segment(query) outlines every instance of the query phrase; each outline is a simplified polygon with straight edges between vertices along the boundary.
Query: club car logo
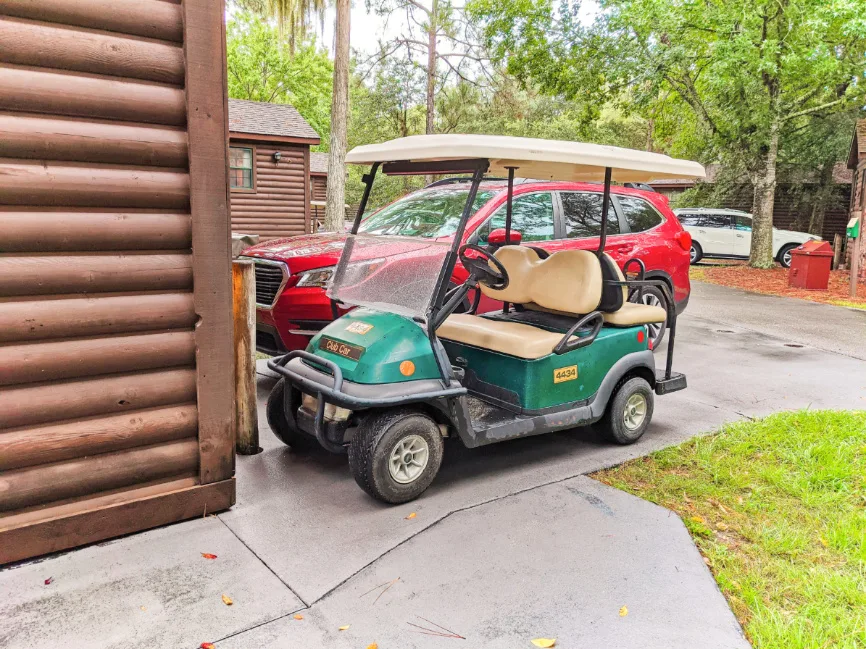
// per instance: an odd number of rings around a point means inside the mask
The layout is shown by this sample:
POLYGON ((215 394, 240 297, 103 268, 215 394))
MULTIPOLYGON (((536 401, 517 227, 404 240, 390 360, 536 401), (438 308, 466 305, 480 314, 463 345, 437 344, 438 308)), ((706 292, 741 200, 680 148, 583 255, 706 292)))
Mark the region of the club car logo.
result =
POLYGON ((354 360, 359 360, 363 352, 365 351, 363 347, 339 341, 324 336, 320 339, 319 346, 320 349, 354 360))
POLYGON ((373 327, 373 325, 360 321, 355 321, 350 324, 346 327, 346 331, 354 334, 364 335, 370 331, 373 327))
POLYGON ((553 380, 555 384, 558 383, 574 380, 578 378, 577 366, 575 365, 555 369, 553 375, 553 380))

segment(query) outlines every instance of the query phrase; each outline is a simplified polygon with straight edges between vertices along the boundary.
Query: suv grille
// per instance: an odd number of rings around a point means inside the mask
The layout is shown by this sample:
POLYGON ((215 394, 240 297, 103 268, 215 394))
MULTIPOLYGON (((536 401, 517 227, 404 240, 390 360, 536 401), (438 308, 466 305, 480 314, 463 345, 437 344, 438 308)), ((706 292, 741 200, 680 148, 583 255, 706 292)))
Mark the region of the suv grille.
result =
POLYGON ((284 280, 284 268, 280 265, 278 265, 256 261, 254 269, 256 284, 255 288, 256 292, 256 304, 269 307, 275 303, 284 280))

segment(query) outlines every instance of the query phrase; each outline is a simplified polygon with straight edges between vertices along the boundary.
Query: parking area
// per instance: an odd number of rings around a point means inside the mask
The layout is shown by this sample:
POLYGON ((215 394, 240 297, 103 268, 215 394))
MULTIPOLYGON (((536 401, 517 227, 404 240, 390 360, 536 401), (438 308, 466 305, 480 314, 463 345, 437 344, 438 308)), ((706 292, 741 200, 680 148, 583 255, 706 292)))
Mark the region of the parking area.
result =
POLYGON ((267 429, 262 409, 273 380, 261 366, 259 390, 262 454, 237 458, 238 502, 230 511, 0 571, 0 587, 7 595, 0 604, 0 645, 7 647, 197 646, 206 640, 227 647, 364 647, 376 641, 381 648, 447 646, 448 639, 415 632, 419 616, 488 647, 528 646, 528 638, 560 637, 559 646, 632 646, 677 648, 748 646, 717 587, 678 519, 666 511, 581 476, 715 429, 725 422, 788 408, 866 408, 866 312, 753 294, 697 282, 678 331, 676 368, 688 375, 689 389, 658 399, 651 429, 635 446, 615 447, 602 442, 591 430, 571 431, 468 450, 450 442, 439 478, 421 500, 392 508, 372 500, 355 485, 343 458, 322 453, 296 454, 280 444, 267 429), (534 553, 544 553, 544 564, 523 561, 534 553), (222 593, 234 599, 231 607, 221 602, 222 593), (202 559, 201 552, 218 554, 217 560, 202 559), (634 564, 637 553, 649 560, 634 564))

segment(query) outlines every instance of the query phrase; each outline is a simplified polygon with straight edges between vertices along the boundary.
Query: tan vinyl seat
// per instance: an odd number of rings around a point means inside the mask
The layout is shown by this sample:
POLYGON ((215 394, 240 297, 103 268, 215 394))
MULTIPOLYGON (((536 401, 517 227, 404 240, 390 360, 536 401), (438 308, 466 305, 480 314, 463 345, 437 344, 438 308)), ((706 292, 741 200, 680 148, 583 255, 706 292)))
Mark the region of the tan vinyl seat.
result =
POLYGON ((550 354, 562 338, 562 334, 519 323, 493 320, 469 314, 451 314, 437 330, 437 334, 440 338, 490 350, 516 357, 533 360, 550 354))
MULTIPOLYGON (((509 284, 504 290, 494 290, 480 284, 481 291, 490 298, 515 304, 536 304, 545 309, 568 315, 580 316, 595 310, 600 302, 602 287, 601 267, 593 253, 579 250, 558 251, 542 261, 532 249, 519 246, 506 246, 497 251, 496 257, 505 267, 509 277, 509 284)), ((526 324, 493 320, 469 314, 451 314, 437 330, 437 335, 442 338, 526 359, 536 359, 550 354, 563 337, 561 333, 552 332, 526 324)))
MULTIPOLYGON (((608 313, 603 313, 604 323, 616 327, 626 327, 650 324, 663 323, 667 316, 665 309, 658 306, 639 304, 628 302, 628 289, 623 286, 623 304, 618 310, 608 313)), ((617 263, 610 264, 616 271, 619 280, 624 282, 625 278, 617 263)))

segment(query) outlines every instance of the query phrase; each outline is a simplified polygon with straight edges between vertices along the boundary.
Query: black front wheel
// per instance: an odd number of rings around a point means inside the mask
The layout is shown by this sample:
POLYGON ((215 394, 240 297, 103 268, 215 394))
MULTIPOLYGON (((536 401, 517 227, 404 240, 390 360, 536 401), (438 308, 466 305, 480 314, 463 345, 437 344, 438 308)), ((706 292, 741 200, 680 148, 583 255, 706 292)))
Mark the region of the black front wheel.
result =
POLYGON ((652 418, 654 403, 654 395, 651 385, 642 377, 632 377, 620 385, 609 404, 601 423, 601 427, 607 437, 613 442, 623 445, 631 444, 639 440, 646 430, 652 418))
MULTIPOLYGON (((273 388, 268 398, 266 406, 266 417, 271 430, 280 441, 296 450, 308 450, 318 446, 317 440, 297 428, 294 418, 287 415, 286 396, 293 402, 293 397, 299 397, 299 394, 286 393, 286 379, 280 379, 273 388)), ((294 411, 300 404, 294 403, 290 406, 294 411)))
POLYGON ((443 440, 438 425, 426 415, 411 409, 397 409, 383 412, 371 413, 361 423, 349 446, 349 465, 356 482, 362 489, 375 498, 386 503, 397 504, 410 501, 421 495, 429 486, 437 475, 441 463, 443 451, 443 440))

